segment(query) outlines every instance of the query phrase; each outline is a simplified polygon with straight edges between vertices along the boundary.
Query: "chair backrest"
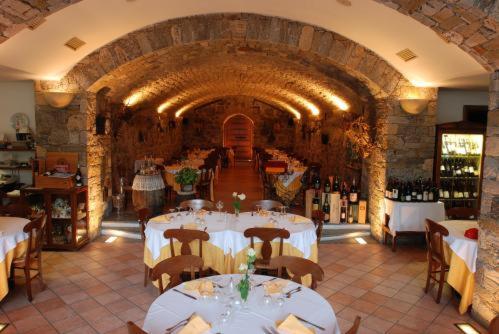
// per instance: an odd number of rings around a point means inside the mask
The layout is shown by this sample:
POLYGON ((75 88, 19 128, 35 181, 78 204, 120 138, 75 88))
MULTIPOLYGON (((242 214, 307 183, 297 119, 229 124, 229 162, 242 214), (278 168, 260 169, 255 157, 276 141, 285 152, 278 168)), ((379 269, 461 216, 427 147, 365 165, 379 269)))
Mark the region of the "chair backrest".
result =
POLYGON ((0 213, 1 215, 5 215, 14 217, 31 218, 33 212, 30 206, 26 203, 22 201, 21 202, 11 203, 4 207, 2 209, 0 213))
POLYGON ((292 280, 297 283, 302 284, 302 277, 310 274, 312 277, 312 283, 311 288, 314 289, 317 287, 317 281, 322 281, 324 277, 324 272, 322 268, 316 263, 310 260, 298 257, 292 256, 278 256, 270 259, 270 266, 278 269, 278 276, 282 278, 282 269, 284 268, 288 271, 293 275, 292 280))
POLYGON ((361 317, 357 315, 352 326, 345 334, 356 334, 359 328, 361 320, 361 317))
POLYGON ((187 267, 190 269, 191 279, 195 279, 195 269, 198 269, 199 273, 201 274, 204 263, 201 257, 193 255, 181 255, 177 256, 174 256, 160 262, 151 270, 151 279, 154 281, 159 280, 159 289, 161 295, 166 290, 179 284, 182 282, 181 275, 187 267), (169 284, 164 288, 162 277, 163 273, 169 275, 169 284))
POLYGON ((430 219, 426 219, 426 237, 428 252, 429 259, 433 258, 437 258, 443 264, 445 264, 445 261, 443 247, 443 237, 449 235, 448 230, 443 226, 437 223, 430 219))
POLYGON ((202 257, 202 241, 207 241, 211 238, 208 233, 204 231, 198 230, 185 229, 181 228, 182 229, 169 229, 165 230, 164 235, 165 238, 169 239, 170 245, 171 256, 176 256, 174 248, 174 240, 178 240, 181 244, 180 255, 192 255, 192 251, 190 247, 190 242, 197 240, 199 241, 199 256, 202 257))
POLYGON ((459 207, 456 207, 446 210, 446 215, 449 219, 470 220, 474 220, 478 219, 478 210, 474 208, 459 207))
POLYGON ((212 163, 208 161, 208 163, 205 162, 205 166, 201 169, 201 173, 199 179, 199 183, 202 184, 209 184, 211 180, 212 174, 212 169, 213 163, 212 163))
POLYGON ((317 243, 320 243, 323 227, 324 222, 325 214, 322 210, 314 210, 312 213, 312 220, 315 226, 317 239, 317 243))
POLYGON ((151 212, 150 214, 150 209, 146 207, 139 209, 136 213, 137 215, 137 219, 140 225, 141 233, 141 237, 144 242, 145 240, 145 230, 148 222, 150 218, 151 212))
POLYGON ((131 321, 129 321, 127 322, 128 334, 149 334, 143 330, 139 327, 133 322, 131 321))
POLYGON ((191 200, 187 200, 180 203, 180 207, 184 209, 188 209, 191 208, 194 210, 199 210, 204 208, 207 209, 214 209, 215 207, 214 203, 210 201, 201 199, 195 199, 191 200))
POLYGON ((251 247, 254 248, 254 238, 256 237, 262 240, 263 244, 261 249, 261 253, 263 261, 268 263, 272 256, 272 247, 271 243, 274 239, 278 238, 280 239, 279 250, 279 256, 282 255, 283 249, 283 239, 289 239, 290 235, 289 231, 285 229, 275 228, 249 228, 244 231, 244 236, 250 239, 251 247))
POLYGON ((44 212, 40 212, 28 223, 24 226, 23 231, 24 233, 28 234, 28 242, 25 259, 27 265, 30 263, 30 259, 39 257, 42 251, 44 231, 45 231, 46 215, 44 212))
POLYGON ((386 227, 389 227, 390 215, 385 213, 385 217, 384 224, 386 227))
POLYGON ((257 205, 258 205, 262 208, 261 209, 269 211, 275 209, 277 209, 283 206, 283 205, 281 202, 273 200, 260 200, 252 203, 252 206, 255 210, 257 205))
POLYGON ((499 334, 499 315, 496 315, 495 318, 492 319, 489 325, 488 332, 488 334, 499 334))

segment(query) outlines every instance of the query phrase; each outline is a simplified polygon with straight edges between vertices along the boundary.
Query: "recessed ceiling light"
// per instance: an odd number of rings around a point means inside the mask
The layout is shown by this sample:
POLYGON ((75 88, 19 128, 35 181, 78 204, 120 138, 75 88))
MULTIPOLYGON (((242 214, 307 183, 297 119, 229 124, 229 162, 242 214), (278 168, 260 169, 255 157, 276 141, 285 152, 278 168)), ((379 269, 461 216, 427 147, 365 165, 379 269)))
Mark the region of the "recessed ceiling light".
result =
POLYGON ((416 58, 417 56, 413 51, 407 48, 405 49, 400 51, 396 53, 396 55, 406 62, 407 62, 416 58))
POLYGON ((87 43, 77 37, 73 37, 64 44, 67 47, 73 50, 74 51, 78 50, 81 47, 87 43))
POLYGON ((350 7, 352 5, 350 0, 337 0, 338 3, 342 5, 350 7))

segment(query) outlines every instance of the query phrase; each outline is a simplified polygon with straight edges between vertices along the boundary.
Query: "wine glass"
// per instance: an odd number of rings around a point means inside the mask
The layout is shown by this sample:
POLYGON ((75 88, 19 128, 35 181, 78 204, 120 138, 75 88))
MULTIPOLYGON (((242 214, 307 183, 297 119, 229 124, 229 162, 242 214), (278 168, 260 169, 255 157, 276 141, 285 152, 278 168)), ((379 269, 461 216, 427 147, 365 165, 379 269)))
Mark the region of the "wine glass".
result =
POLYGON ((259 215, 261 214, 261 205, 255 205, 258 216, 259 215))
POLYGON ((224 205, 224 203, 220 200, 216 202, 216 208, 218 209, 219 215, 219 222, 221 219, 221 210, 223 209, 224 205))
POLYGON ((176 217, 177 215, 177 217, 181 217, 181 212, 180 214, 181 210, 181 207, 179 206, 176 207, 177 213, 176 217))

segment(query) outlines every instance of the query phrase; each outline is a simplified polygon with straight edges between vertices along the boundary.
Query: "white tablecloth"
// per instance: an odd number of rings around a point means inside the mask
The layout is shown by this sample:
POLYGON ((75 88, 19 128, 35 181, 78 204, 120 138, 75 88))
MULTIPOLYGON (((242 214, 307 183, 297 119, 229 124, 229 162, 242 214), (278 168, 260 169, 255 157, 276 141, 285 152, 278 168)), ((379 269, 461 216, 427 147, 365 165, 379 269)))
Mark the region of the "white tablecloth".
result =
MULTIPOLYGON (((275 322, 284 319, 290 314, 294 314, 325 328, 325 332, 315 328, 316 333, 333 334, 341 334, 333 309, 327 300, 314 291, 303 286, 301 291, 285 301, 283 307, 263 305, 262 301, 264 293, 264 287, 256 287, 250 293, 248 300, 248 310, 236 310, 231 319, 222 329, 218 328, 220 316, 227 302, 223 300, 218 302, 211 300, 194 300, 172 290, 167 291, 156 299, 148 310, 143 326, 144 330, 151 334, 165 334, 165 329, 188 317, 194 312, 201 316, 204 320, 212 324, 212 330, 208 333, 241 334, 255 334, 264 333, 262 326, 275 327, 275 322)), ((241 275, 222 275, 209 277, 223 286, 227 284, 232 276, 237 283, 241 275)), ((255 283, 267 281, 271 277, 254 275, 255 283)), ((290 281, 284 291, 289 291, 299 285, 290 281)), ((183 285, 176 288, 183 292, 183 285)), ((310 325, 305 324, 308 328, 310 325)))
POLYGON ((295 179, 299 177, 300 177, 300 179, 307 169, 306 167, 293 167, 293 173, 290 175, 279 175, 279 179, 285 187, 288 187, 295 179))
POLYGON ((29 234, 24 233, 23 230, 24 226, 30 221, 28 219, 15 217, 0 217, 0 233, 1 231, 0 240, 0 262, 3 262, 7 253, 11 250, 15 248, 17 244, 27 239, 29 234))
POLYGON ((393 233, 405 231, 410 231, 425 232, 425 219, 428 218, 436 222, 445 220, 445 208, 443 202, 399 202, 388 199, 385 198, 385 212, 390 216, 389 227, 391 232, 393 233))
MULTIPOLYGON (((207 214, 205 218, 207 225, 207 231, 210 236, 209 242, 213 244, 224 251, 224 254, 230 254, 234 257, 241 251, 250 244, 250 240, 243 235, 244 231, 249 228, 262 226, 268 222, 271 217, 263 217, 256 215, 252 216, 249 212, 241 213, 236 223, 234 214, 227 214, 227 221, 217 221, 224 218, 214 211, 211 215, 207 214)), ((152 218, 149 222, 145 231, 146 239, 145 245, 150 251, 154 261, 160 256, 161 249, 169 244, 169 240, 164 238, 163 233, 166 229, 179 228, 183 224, 194 223, 195 217, 191 215, 187 215, 187 212, 183 212, 181 217, 177 217, 177 213, 169 214, 175 216, 172 221, 166 223, 165 215, 152 218)), ((308 221, 304 223, 293 223, 289 221, 289 218, 295 215, 289 214, 285 217, 273 216, 279 223, 278 227, 287 229, 291 234, 289 239, 285 239, 283 243, 289 243, 303 253, 305 258, 309 258, 311 254, 311 246, 315 243, 317 239, 314 226, 311 220, 301 217, 308 221)))
POLYGON ((468 268, 472 273, 476 272, 476 264, 478 245, 477 240, 470 239, 464 236, 465 230, 472 228, 478 228, 478 221, 460 220, 439 221, 439 223, 449 231, 449 235, 443 238, 447 243, 454 253, 458 255, 466 264, 468 268))

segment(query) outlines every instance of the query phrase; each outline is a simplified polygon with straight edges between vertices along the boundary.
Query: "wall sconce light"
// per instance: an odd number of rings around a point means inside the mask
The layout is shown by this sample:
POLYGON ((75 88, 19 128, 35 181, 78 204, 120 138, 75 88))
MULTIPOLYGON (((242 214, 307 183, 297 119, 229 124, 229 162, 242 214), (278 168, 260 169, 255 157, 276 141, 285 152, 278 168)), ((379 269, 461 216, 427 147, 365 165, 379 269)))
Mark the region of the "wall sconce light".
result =
POLYGON ((58 109, 67 107, 72 101, 73 100, 75 95, 74 93, 62 92, 44 92, 42 93, 46 102, 51 106, 58 109))
POLYGON ((429 101, 430 100, 424 99, 400 99, 399 102, 402 109, 404 111, 407 113, 414 115, 420 114, 421 112, 427 108, 429 101))

